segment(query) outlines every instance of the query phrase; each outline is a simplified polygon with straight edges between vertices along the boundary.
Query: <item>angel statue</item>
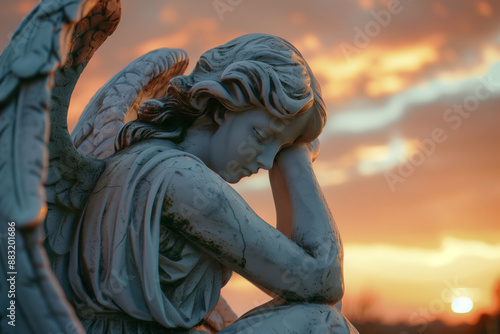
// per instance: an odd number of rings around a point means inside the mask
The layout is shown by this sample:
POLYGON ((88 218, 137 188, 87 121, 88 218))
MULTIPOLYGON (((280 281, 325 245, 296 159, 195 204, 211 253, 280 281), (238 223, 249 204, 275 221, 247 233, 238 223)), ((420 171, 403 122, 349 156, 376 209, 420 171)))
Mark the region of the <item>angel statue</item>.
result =
POLYGON ((70 137, 67 127, 67 112, 74 85, 95 51, 115 29, 120 19, 120 0, 42 0, 23 21, 0 58, 0 163, 2 196, 0 200, 2 284, 0 312, 2 333, 358 333, 340 311, 340 301, 343 295, 343 252, 340 236, 311 166, 320 149, 317 138, 325 124, 326 112, 319 85, 301 53, 285 39, 263 34, 247 34, 203 53, 190 75, 183 74, 189 62, 185 52, 177 49, 157 49, 135 60, 104 85, 87 105, 70 137), (255 174, 260 169, 268 169, 277 215, 277 229, 263 221, 229 184, 255 174), (269 293, 274 299, 238 318, 219 294, 233 270, 269 293))

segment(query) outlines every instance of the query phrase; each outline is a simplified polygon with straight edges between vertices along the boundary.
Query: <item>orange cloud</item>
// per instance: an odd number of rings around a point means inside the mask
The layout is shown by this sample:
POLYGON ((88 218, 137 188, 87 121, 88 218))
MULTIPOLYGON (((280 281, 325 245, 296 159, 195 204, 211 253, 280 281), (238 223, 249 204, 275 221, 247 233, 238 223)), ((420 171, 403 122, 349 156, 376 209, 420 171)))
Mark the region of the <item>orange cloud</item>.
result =
POLYGON ((200 19, 193 20, 176 30, 176 32, 166 36, 152 39, 142 43, 136 47, 136 53, 138 57, 148 52, 156 49, 165 47, 180 48, 186 48, 192 41, 195 36, 199 34, 206 35, 212 35, 216 33, 218 29, 219 23, 215 18, 198 18, 200 19))
POLYGON ((476 4, 476 8, 479 14, 483 16, 487 17, 491 16, 493 11, 491 6, 488 2, 484 1, 480 1, 476 4))
MULTIPOLYGON (((420 42, 396 48, 382 47, 373 45, 347 58, 339 51, 338 46, 330 50, 323 50, 315 47, 316 52, 309 59, 309 63, 315 73, 317 73, 321 82, 325 98, 338 104, 350 98, 363 93, 372 97, 391 94, 402 91, 414 84, 412 77, 417 77, 425 66, 439 62, 438 48, 444 43, 444 38, 440 36, 435 36, 420 42)), ((305 35, 297 44, 307 47, 306 41, 311 40, 311 35, 305 35)))
POLYGON ((98 90, 110 79, 104 75, 98 75, 94 73, 91 77, 84 80, 79 81, 72 95, 71 101, 68 112, 68 128, 71 133, 76 124, 80 116, 84 109, 98 90))
POLYGON ((364 10, 369 10, 373 8, 374 6, 374 0, 358 0, 359 4, 360 7, 364 10))
POLYGON ((289 16, 289 20, 292 24, 299 25, 303 25, 307 20, 305 13, 301 12, 294 12, 289 16))
MULTIPOLYGON (((343 184, 351 180, 355 177, 371 175, 389 170, 403 163, 416 152, 418 151, 417 141, 410 139, 404 139, 399 137, 395 137, 385 144, 377 145, 363 145, 354 147, 352 150, 334 159, 324 160, 322 154, 314 164, 314 171, 323 188, 343 184)), ((255 192, 270 188, 267 172, 262 171, 251 178, 242 179, 238 184, 232 185, 238 192, 255 192)))
POLYGON ((28 14, 38 3, 38 1, 32 1, 26 0, 28 1, 21 1, 16 3, 15 8, 16 13, 23 16, 28 14))
POLYGON ((178 23, 180 16, 178 9, 174 5, 172 2, 161 9, 159 16, 159 18, 162 23, 169 24, 174 24, 178 23))
POLYGON ((402 90, 407 86, 407 81, 400 76, 396 75, 385 75, 387 76, 382 76, 374 80, 370 80, 365 87, 365 91, 368 96, 375 97, 389 94, 398 92, 402 90))
MULTIPOLYGON (((444 236, 441 246, 435 249, 411 248, 384 244, 374 245, 344 244, 345 256, 344 278, 346 283, 346 293, 344 303, 344 308, 347 314, 351 313, 359 299, 368 291, 372 291, 377 304, 377 315, 388 321, 400 321, 409 322, 418 320, 419 310, 427 309, 426 318, 438 318, 451 322, 456 322, 469 319, 481 311, 490 310, 494 305, 492 293, 496 281, 500 276, 500 244, 492 245, 479 241, 457 239, 444 236), (452 312, 451 303, 454 299, 463 296, 472 299, 475 306, 471 315, 458 315, 452 312)), ((224 297, 239 315, 269 300, 269 297, 241 276, 234 274, 232 278, 222 291, 224 297)))
POLYGON ((437 47, 443 44, 443 38, 438 37, 423 42, 419 44, 413 45, 397 50, 385 50, 390 52, 384 52, 384 56, 379 58, 378 65, 373 69, 376 74, 400 72, 418 72, 424 65, 436 62, 438 59, 438 54, 437 47))
POLYGON ((437 16, 442 17, 446 17, 449 15, 449 11, 448 9, 443 3, 439 2, 432 2, 432 8, 433 12, 437 14, 437 16))
POLYGON ((387 145, 364 145, 356 147, 353 153, 356 157, 357 163, 357 169, 361 175, 370 175, 388 170, 397 166, 405 161, 417 151, 418 147, 415 140, 404 140, 401 138, 395 136, 387 145))
POLYGON ((483 60, 473 66, 464 67, 446 71, 443 71, 436 76, 440 81, 452 83, 463 79, 469 77, 480 77, 484 75, 489 72, 491 66, 499 61, 500 57, 500 47, 495 44, 484 45, 480 51, 480 56, 483 60))
POLYGON ((314 34, 310 33, 303 35, 299 41, 294 43, 295 47, 302 52, 313 51, 315 51, 319 49, 321 45, 321 42, 318 36, 314 34))

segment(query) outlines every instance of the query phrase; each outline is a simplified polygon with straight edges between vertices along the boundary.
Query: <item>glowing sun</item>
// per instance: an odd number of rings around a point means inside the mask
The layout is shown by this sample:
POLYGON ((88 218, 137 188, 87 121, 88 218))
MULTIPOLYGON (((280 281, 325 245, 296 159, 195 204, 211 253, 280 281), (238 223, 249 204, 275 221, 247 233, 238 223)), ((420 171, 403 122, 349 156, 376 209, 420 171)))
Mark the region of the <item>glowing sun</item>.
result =
POLYGON ((454 313, 467 313, 471 311, 473 307, 473 303, 471 299, 467 297, 458 297, 453 300, 451 307, 454 313))

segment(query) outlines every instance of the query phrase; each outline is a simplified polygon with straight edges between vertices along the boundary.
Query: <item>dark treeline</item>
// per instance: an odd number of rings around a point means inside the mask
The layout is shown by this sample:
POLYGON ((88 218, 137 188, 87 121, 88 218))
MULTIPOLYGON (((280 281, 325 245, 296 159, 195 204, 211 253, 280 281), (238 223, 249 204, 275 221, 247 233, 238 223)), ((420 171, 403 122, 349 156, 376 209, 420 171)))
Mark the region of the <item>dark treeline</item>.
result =
POLYGON ((498 280, 493 292, 495 301, 495 305, 493 314, 481 314, 475 324, 463 324, 451 326, 441 321, 437 320, 427 322, 421 321, 417 324, 411 325, 402 323, 393 325, 386 324, 378 320, 377 309, 377 299, 375 295, 371 294, 367 294, 360 299, 354 306, 354 308, 348 309, 347 316, 358 330, 362 334, 459 334, 500 334, 500 280, 498 280))
POLYGON ((454 326, 450 326, 440 321, 435 321, 424 324, 420 324, 416 326, 410 326, 407 324, 403 324, 389 325, 377 322, 367 322, 361 323, 353 322, 353 324, 361 334, 449 334, 500 334, 500 314, 494 315, 481 315, 476 323, 471 325, 467 324, 463 324, 454 326))

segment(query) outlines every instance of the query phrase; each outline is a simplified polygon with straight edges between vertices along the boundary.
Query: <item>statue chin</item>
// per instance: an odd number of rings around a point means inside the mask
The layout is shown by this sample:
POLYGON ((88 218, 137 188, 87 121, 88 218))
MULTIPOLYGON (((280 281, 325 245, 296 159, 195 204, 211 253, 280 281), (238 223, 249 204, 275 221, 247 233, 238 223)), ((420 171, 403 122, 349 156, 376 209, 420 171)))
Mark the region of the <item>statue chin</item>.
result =
POLYGON ((239 182, 243 177, 244 179, 245 175, 237 174, 229 174, 225 172, 218 173, 218 175, 225 181, 231 184, 235 184, 239 182))

